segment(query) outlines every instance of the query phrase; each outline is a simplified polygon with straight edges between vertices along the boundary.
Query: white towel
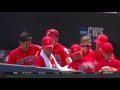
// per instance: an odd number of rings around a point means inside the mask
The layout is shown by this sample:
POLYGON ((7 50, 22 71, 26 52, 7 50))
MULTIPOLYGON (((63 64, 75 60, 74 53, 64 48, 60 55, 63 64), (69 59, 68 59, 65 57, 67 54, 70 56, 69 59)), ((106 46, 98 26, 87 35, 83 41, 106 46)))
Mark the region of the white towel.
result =
MULTIPOLYGON (((54 61, 56 69, 60 70, 61 71, 75 71, 72 69, 68 69, 68 65, 67 65, 63 67, 60 66, 57 62, 54 56, 53 55, 52 53, 51 56, 54 61)), ((47 68, 52 69, 52 66, 50 61, 46 55, 43 50, 42 50, 40 54, 40 56, 42 56, 44 60, 45 64, 47 68)))
MULTIPOLYGON (((43 58, 46 66, 47 68, 52 69, 52 65, 49 59, 46 55, 43 50, 42 50, 40 54, 43 58)), ((51 56, 55 63, 55 67, 59 70, 62 70, 62 68, 57 62, 54 56, 53 55, 52 53, 51 56)))

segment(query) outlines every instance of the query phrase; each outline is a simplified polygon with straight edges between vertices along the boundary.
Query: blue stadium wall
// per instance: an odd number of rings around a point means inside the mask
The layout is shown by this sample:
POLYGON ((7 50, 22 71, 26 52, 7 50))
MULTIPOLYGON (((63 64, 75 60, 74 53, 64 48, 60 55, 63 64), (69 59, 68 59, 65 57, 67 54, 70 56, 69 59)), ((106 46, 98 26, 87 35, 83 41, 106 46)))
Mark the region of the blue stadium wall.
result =
MULTIPOLYGON (((79 43, 79 40, 82 35, 88 34, 91 36, 92 40, 94 40, 98 34, 102 33, 106 34, 109 38, 109 41, 113 44, 114 48, 114 52, 118 59, 120 59, 120 52, 119 54, 120 48, 120 15, 110 14, 105 14, 98 12, 0 12, 0 48, 3 49, 13 49, 17 47, 19 45, 18 40, 19 33, 20 33, 25 30, 29 32, 30 32, 33 37, 33 43, 40 44, 41 39, 45 34, 46 30, 50 28, 55 28, 59 31, 60 35, 59 40, 62 44, 69 48, 73 43, 79 43)), ((94 49, 95 47, 95 43, 92 48, 94 49)))

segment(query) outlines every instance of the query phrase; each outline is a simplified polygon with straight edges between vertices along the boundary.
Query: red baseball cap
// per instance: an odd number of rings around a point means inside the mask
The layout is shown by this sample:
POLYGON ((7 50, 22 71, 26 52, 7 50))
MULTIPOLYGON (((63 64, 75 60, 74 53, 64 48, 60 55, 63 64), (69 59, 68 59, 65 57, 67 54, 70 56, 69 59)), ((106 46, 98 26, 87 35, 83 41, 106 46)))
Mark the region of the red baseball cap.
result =
POLYGON ((77 54, 81 52, 81 46, 78 44, 73 44, 71 47, 71 55, 77 54))
POLYGON ((55 29, 48 29, 46 33, 46 36, 57 36, 58 38, 59 34, 58 31, 55 29))
POLYGON ((95 41, 96 43, 101 44, 108 42, 108 38, 105 34, 102 34, 98 35, 95 41))
POLYGON ((112 43, 111 45, 108 41, 107 43, 102 44, 101 49, 103 52, 108 53, 112 53, 113 52, 113 48, 112 43))
POLYGON ((53 47, 53 42, 52 38, 51 38, 47 36, 46 36, 42 38, 42 42, 41 43, 43 47, 53 47))

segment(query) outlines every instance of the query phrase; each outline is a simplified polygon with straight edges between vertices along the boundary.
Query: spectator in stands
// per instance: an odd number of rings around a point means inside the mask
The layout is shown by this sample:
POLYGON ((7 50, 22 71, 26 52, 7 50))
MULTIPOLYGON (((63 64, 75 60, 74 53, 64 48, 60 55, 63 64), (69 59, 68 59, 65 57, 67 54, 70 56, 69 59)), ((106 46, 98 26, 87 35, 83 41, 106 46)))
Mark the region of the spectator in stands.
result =
POLYGON ((53 50, 53 52, 52 52, 55 57, 57 61, 62 67, 66 65, 67 65, 72 62, 72 60, 69 54, 69 53, 68 49, 64 46, 62 44, 58 43, 58 39, 59 35, 58 31, 55 29, 48 29, 46 33, 46 36, 48 36, 52 38, 53 40, 54 45, 53 50))
POLYGON ((5 63, 9 64, 13 64, 26 65, 33 65, 33 64, 35 57, 36 52, 41 48, 39 45, 31 44, 32 37, 27 31, 23 31, 19 36, 19 42, 20 46, 19 46, 15 49, 10 52, 7 56, 5 60, 5 63))

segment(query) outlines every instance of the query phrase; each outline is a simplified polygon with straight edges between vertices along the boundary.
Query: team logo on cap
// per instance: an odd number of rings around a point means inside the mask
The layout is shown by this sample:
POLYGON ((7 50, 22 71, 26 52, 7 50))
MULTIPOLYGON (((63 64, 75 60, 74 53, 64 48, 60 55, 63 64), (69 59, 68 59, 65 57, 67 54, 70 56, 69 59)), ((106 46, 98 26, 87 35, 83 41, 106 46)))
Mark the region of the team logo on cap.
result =
POLYGON ((110 53, 111 53, 111 51, 107 51, 110 53))
POLYGON ((47 44, 51 43, 49 42, 51 41, 47 40, 47 44))
POLYGON ((74 51, 77 51, 77 48, 74 48, 74 51))

